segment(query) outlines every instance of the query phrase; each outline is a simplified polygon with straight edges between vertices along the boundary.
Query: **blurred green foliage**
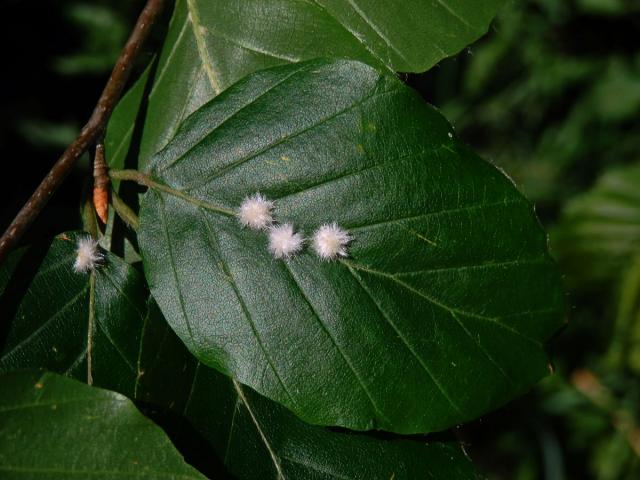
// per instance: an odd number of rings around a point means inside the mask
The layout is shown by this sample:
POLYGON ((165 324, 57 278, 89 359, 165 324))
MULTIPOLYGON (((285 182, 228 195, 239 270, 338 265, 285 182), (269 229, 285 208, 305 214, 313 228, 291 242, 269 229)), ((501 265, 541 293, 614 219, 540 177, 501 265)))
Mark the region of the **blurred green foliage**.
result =
POLYGON ((557 256, 560 260, 570 288, 605 293, 610 293, 624 277, 620 274, 628 267, 633 267, 635 254, 640 253, 640 162, 627 166, 607 167, 592 189, 571 199, 565 205, 557 228, 553 231, 552 240, 557 256))
MULTIPOLYGON (((132 14, 136 13, 135 7, 138 2, 81 0, 62 0, 55 6, 52 16, 59 24, 63 33, 62 38, 53 42, 54 47, 46 59, 46 63, 40 67, 50 79, 55 76, 66 82, 85 82, 91 84, 93 79, 104 79, 110 72, 129 33, 132 14)), ((17 133, 34 146, 44 149, 63 149, 75 138, 79 125, 75 119, 68 118, 63 121, 45 118, 40 111, 33 115, 22 115, 16 125, 17 133)))
POLYGON ((531 199, 545 207, 558 207, 567 199, 590 183, 605 166, 637 160, 640 125, 637 119, 640 108, 640 51, 637 47, 639 27, 640 3, 608 0, 530 0, 510 3, 496 22, 492 33, 482 42, 471 49, 469 57, 461 68, 459 91, 441 105, 446 115, 472 144, 508 171, 531 199))
POLYGON ((81 36, 82 42, 75 51, 59 57, 54 60, 54 69, 62 75, 97 74, 110 72, 128 35, 129 28, 128 23, 121 13, 108 4, 102 5, 96 2, 78 2, 65 5, 63 12, 65 18, 69 23, 71 28, 75 29, 81 36))

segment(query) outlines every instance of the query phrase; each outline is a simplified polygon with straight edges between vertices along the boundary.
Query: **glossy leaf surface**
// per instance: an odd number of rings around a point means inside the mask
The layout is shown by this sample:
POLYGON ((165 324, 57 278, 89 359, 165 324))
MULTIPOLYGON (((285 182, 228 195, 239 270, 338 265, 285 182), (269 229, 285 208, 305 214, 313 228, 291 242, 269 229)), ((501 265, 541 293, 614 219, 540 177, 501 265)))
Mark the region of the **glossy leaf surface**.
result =
POLYGON ((491 21, 504 0, 440 0, 429 2, 418 0, 396 0, 384 2, 353 0, 346 1, 322 0, 178 0, 160 59, 150 95, 140 150, 140 166, 146 166, 150 156, 165 146, 185 117, 219 93, 248 74, 271 66, 323 57, 352 58, 385 69, 406 72, 423 72, 444 58, 458 52, 486 32, 491 21))
POLYGON ((22 372, 6 374, 0 378, 0 476, 7 480, 31 478, 53 479, 92 478, 103 480, 145 478, 192 480, 205 478, 185 462, 161 429, 141 414, 127 398, 114 392, 91 387, 51 373, 22 372))
POLYGON ((167 147, 153 158, 141 211, 140 246, 150 287, 169 323, 198 358, 290 408, 307 422, 363 429, 379 428, 403 433, 439 430, 475 417, 498 406, 522 392, 549 371, 543 344, 562 323, 564 309, 558 274, 546 251, 546 240, 530 205, 507 178, 460 143, 443 117, 398 80, 355 61, 314 61, 262 71, 235 85, 188 119, 167 147), (276 202, 275 219, 292 223, 307 236, 322 224, 336 221, 353 236, 348 259, 324 263, 308 248, 290 260, 275 260, 267 251, 265 234, 241 228, 234 214, 244 197, 259 191, 276 202))

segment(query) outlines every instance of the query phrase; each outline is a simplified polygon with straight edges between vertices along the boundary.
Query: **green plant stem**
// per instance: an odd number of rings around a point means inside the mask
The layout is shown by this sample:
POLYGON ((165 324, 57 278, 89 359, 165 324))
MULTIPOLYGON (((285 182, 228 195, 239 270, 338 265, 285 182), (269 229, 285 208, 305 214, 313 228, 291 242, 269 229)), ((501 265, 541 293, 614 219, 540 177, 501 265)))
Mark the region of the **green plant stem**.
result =
POLYGON ((137 231, 139 227, 139 218, 131 208, 121 199, 114 189, 111 193, 111 203, 116 213, 125 223, 127 225, 135 231, 137 231))
POLYGON ((161 183, 157 182, 150 177, 136 170, 110 170, 109 175, 113 180, 132 181, 149 188, 155 190, 180 198, 193 205, 231 217, 235 217, 236 213, 234 211, 224 207, 210 203, 188 195, 181 191, 170 187, 161 183))

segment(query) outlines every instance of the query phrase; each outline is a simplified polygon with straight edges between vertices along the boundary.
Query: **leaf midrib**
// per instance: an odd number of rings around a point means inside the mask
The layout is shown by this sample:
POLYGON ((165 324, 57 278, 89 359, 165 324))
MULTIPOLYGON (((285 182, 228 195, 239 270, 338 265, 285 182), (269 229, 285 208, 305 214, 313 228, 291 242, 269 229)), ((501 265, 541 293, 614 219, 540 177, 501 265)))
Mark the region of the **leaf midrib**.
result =
POLYGON ((186 0, 187 2, 188 15, 185 21, 190 21, 197 47, 198 53, 210 84, 216 95, 220 94, 222 88, 214 70, 213 61, 209 53, 207 44, 202 32, 203 28, 200 21, 199 12, 194 0, 186 0))
POLYGON ((200 210, 199 210, 207 228, 209 243, 219 254, 221 265, 225 275, 228 279, 245 317, 249 323, 252 333, 273 373, 294 406, 297 406, 297 402, 289 390, 275 366, 272 358, 270 352, 268 352, 256 325, 242 296, 234 276, 230 270, 227 262, 223 255, 217 235, 210 225, 207 216, 200 210))
POLYGON ((338 343, 336 339, 314 307, 311 301, 297 280, 294 274, 285 261, 283 264, 293 282, 301 296, 303 300, 308 306, 311 311, 312 315, 318 322, 331 341, 343 360, 351 371, 356 381, 368 399, 378 417, 391 425, 392 423, 380 408, 375 400, 373 395, 365 384, 361 375, 357 370, 350 357, 346 355, 343 349, 338 343))
POLYGON ((263 430, 245 396, 240 383, 236 380, 232 379, 233 386, 236 391, 238 398, 240 398, 250 416, 251 419, 255 426, 257 431, 269 453, 277 473, 279 480, 286 480, 282 467, 280 463, 280 458, 271 444, 263 430))

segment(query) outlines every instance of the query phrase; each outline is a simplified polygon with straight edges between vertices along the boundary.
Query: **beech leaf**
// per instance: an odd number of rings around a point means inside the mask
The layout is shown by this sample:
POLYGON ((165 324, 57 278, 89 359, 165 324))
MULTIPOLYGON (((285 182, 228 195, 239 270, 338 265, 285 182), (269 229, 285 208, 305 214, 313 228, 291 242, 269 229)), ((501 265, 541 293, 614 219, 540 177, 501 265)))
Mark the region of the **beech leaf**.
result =
POLYGON ((142 201, 139 238, 146 276, 153 295, 171 326, 198 359, 288 407, 308 423, 409 433, 440 430, 474 418, 523 393, 550 370, 544 344, 563 323, 564 305, 558 272, 547 252, 547 240, 529 203, 504 174, 477 156, 458 140, 447 120, 394 77, 355 61, 318 60, 261 71, 238 83, 190 116, 167 147, 151 159, 148 175, 136 174, 149 188, 142 201), (267 234, 241 227, 235 213, 245 198, 258 192, 275 202, 274 218, 309 237, 322 224, 335 222, 352 237, 346 258, 326 262, 308 246, 289 259, 277 259, 269 252, 267 234))

